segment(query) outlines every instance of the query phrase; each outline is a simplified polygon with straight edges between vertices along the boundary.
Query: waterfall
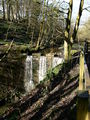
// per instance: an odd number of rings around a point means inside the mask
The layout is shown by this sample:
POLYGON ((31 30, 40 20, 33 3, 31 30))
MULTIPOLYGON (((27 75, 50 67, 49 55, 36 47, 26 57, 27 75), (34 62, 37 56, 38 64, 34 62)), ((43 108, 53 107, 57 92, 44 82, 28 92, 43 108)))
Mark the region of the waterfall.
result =
POLYGON ((32 56, 27 56, 25 64, 25 81, 24 79, 25 84, 25 88, 26 92, 30 92, 30 89, 31 91, 34 87, 34 84, 32 78, 32 56))
POLYGON ((43 80, 46 74, 46 57, 45 56, 41 56, 40 58, 39 65, 39 82, 43 80))
POLYGON ((63 62, 63 58, 57 57, 53 57, 52 66, 53 68, 62 63, 63 62))
POLYGON ((27 56, 25 63, 25 73, 24 84, 26 92, 30 92, 35 86, 35 81, 37 81, 39 77, 39 81, 38 82, 42 81, 45 77, 46 75, 47 69, 48 68, 46 67, 48 63, 49 65, 51 60, 52 65, 50 66, 54 67, 63 62, 63 58, 55 57, 54 57, 49 61, 46 56, 40 56, 40 57, 38 60, 36 56, 35 60, 37 61, 32 62, 32 60, 34 60, 32 56, 27 56), (33 71, 32 69, 33 66, 33 71), (38 74, 37 76, 35 75, 38 74), (38 64, 39 62, 39 66, 38 64), (32 65, 33 64, 35 65, 32 65))

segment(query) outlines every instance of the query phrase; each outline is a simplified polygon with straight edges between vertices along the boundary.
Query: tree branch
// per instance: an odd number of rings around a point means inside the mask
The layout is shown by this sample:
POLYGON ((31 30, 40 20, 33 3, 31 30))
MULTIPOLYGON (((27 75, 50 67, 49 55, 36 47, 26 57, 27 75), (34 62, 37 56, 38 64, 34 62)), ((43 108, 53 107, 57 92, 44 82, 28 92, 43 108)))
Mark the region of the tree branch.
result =
POLYGON ((0 62, 6 57, 10 50, 12 46, 14 41, 12 40, 8 48, 3 56, 0 60, 0 62))
POLYGON ((83 10, 87 10, 89 13, 90 11, 88 8, 84 8, 83 10))

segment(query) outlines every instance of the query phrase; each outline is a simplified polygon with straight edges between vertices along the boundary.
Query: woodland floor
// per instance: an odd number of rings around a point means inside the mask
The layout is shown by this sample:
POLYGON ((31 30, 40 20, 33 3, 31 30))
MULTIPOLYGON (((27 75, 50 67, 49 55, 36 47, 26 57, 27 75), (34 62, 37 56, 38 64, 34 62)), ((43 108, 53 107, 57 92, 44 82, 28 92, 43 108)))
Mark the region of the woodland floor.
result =
POLYGON ((56 77, 53 73, 53 78, 52 76, 51 80, 46 80, 37 86, 31 93, 20 100, 16 103, 3 115, 1 117, 2 120, 6 119, 8 120, 12 119, 14 120, 18 119, 25 120, 75 120, 76 116, 76 105, 77 93, 76 93, 78 85, 78 76, 79 70, 78 59, 74 59, 68 63, 64 64, 61 68, 57 76, 56 77))

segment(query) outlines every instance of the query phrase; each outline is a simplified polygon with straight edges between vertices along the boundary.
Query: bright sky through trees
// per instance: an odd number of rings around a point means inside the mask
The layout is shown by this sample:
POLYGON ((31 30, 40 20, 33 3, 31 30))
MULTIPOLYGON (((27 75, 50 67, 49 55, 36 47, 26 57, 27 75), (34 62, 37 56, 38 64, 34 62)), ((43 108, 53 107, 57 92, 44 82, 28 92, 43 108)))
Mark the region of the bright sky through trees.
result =
MULTIPOLYGON (((74 4, 73 2, 73 12, 72 17, 75 22, 78 12, 80 0, 73 0, 74 4)), ((81 20, 81 24, 84 24, 90 17, 90 12, 89 12, 86 10, 84 10, 82 14, 81 20)), ((90 0, 84 0, 84 8, 88 7, 89 6, 90 7, 90 0)), ((69 0, 64 0, 67 2, 69 2, 69 0)), ((90 10, 90 8, 88 9, 90 10)))
MULTIPOLYGON (((72 17, 74 22, 76 19, 76 17, 78 13, 79 6, 80 0, 73 0, 74 4, 73 2, 73 12, 72 17)), ((81 24, 84 24, 90 17, 90 12, 89 12, 86 10, 84 10, 82 14, 81 20, 81 24)), ((84 0, 84 8, 85 8, 89 6, 90 7, 90 0, 84 0)), ((49 3, 53 3, 51 2, 58 4, 55 2, 62 2, 60 1, 62 0, 59 1, 60 0, 49 0, 49 3)), ((1 0, 0 1, 0 10, 2 10, 1 1, 1 0)), ((63 0, 61 1, 64 1, 69 2, 69 0, 63 0)), ((90 8, 88 9, 90 10, 90 8)))
MULTIPOLYGON (((87 20, 88 22, 88 20, 90 17, 90 0, 84 0, 84 8, 85 8, 89 7, 89 11, 85 10, 84 9, 81 17, 80 26, 82 26, 87 20)), ((80 0, 73 0, 73 10, 72 19, 72 23, 75 22, 78 12, 79 8, 80 0)), ((54 2, 52 3, 60 2, 64 1, 69 2, 69 0, 59 0, 61 1, 57 0, 49 0, 50 3, 54 2)))

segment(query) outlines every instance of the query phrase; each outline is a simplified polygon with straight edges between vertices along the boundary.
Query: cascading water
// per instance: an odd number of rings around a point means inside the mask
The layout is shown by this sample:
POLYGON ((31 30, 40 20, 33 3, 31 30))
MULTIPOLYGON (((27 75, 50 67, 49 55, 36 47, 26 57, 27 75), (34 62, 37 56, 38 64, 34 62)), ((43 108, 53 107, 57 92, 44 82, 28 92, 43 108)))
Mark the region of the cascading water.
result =
POLYGON ((46 57, 45 56, 41 56, 40 58, 39 65, 39 82, 43 80, 46 74, 46 57))
POLYGON ((34 84, 32 78, 32 56, 27 56, 25 64, 25 79, 24 80, 25 84, 25 88, 26 92, 30 92, 30 89, 31 91, 34 87, 34 84))
MULTIPOLYGON (((26 92, 29 92, 35 87, 34 82, 35 81, 36 81, 37 78, 38 80, 38 77, 35 77, 36 74, 38 74, 39 78, 38 83, 39 82, 42 81, 46 75, 47 70, 47 66, 46 68, 48 62, 49 65, 50 63, 50 62, 47 58, 46 56, 40 56, 40 58, 38 62, 39 62, 39 68, 38 67, 33 70, 32 71, 32 67, 36 67, 33 65, 32 64, 32 58, 34 60, 32 56, 27 56, 25 63, 25 75, 24 84, 26 92), (38 72, 39 69, 39 73, 38 72), (33 79, 34 77, 34 80, 33 79)), ((51 61, 52 65, 51 64, 52 68, 53 68, 59 64, 63 62, 63 58, 56 57, 52 57, 51 61)), ((36 64, 38 64, 37 61, 36 64)))
POLYGON ((62 63, 63 62, 63 58, 57 57, 53 57, 52 66, 53 68, 62 63))

